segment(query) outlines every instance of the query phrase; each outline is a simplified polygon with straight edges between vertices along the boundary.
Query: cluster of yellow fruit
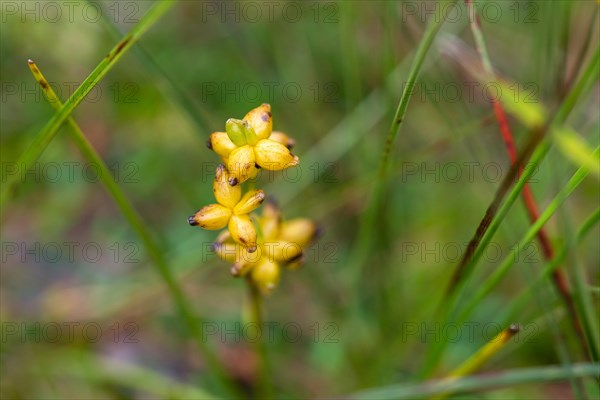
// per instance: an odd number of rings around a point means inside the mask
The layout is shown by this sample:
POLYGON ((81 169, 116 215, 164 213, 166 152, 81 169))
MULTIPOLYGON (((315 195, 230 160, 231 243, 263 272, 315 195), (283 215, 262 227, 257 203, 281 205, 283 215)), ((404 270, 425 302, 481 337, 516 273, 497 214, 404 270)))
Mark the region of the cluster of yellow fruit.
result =
POLYGON ((281 170, 298 165, 300 159, 289 151, 295 142, 282 132, 272 131, 272 118, 270 104, 264 104, 248 112, 242 120, 230 118, 226 123, 226 132, 213 132, 206 145, 218 154, 223 162, 217 168, 213 185, 213 190, 217 203, 205 206, 188 218, 189 224, 211 230, 218 230, 227 226, 228 230, 219 235, 213 247, 219 257, 233 264, 231 271, 234 276, 246 276, 265 294, 269 294, 279 281, 281 266, 296 267, 303 262, 303 250, 316 237, 318 229, 313 221, 301 218, 283 222, 280 211, 273 201, 265 205, 261 218, 249 214, 259 207, 265 199, 264 190, 249 190, 242 195, 242 183, 257 177, 259 168, 271 170, 281 170))

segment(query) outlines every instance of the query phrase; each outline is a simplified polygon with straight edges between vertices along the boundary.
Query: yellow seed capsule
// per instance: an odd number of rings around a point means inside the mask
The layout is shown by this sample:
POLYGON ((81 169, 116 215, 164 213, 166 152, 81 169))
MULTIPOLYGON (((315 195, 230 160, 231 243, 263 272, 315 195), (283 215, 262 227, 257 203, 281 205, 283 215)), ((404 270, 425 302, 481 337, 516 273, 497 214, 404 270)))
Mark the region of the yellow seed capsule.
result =
POLYGON ((253 168, 255 169, 255 157, 253 149, 251 146, 246 145, 235 149, 230 154, 228 161, 227 168, 229 172, 229 183, 233 186, 243 182, 249 179, 253 168))
POLYGON ((269 139, 264 140, 260 140, 254 148, 255 155, 257 164, 261 167, 270 170, 282 170, 297 165, 299 162, 299 158, 291 153, 290 150, 280 143, 269 139))
POLYGON ((233 242, 224 242, 220 243, 216 241, 213 245, 213 249, 219 258, 230 263, 235 263, 241 260, 240 252, 241 246, 240 246, 233 242))
POLYGON ((228 157, 231 152, 237 147, 228 137, 227 133, 223 132, 213 132, 210 137, 206 145, 224 160, 228 157))
POLYGON ((272 125, 271 106, 265 103, 260 106, 254 109, 247 113, 243 120, 248 122, 248 123, 253 129, 255 133, 258 140, 266 139, 270 136, 272 129, 272 125))
POLYGON ((236 277, 245 275, 252 269, 253 265, 244 260, 241 260, 241 261, 233 263, 233 264, 230 269, 231 274, 236 277))
POLYGON ((264 295, 268 295, 278 284, 280 276, 280 268, 277 263, 267 258, 262 258, 260 262, 252 269, 251 276, 252 280, 264 295))
POLYGON ((281 220, 281 215, 280 211, 276 205, 272 202, 267 202, 263 208, 262 215, 260 219, 260 225, 262 232, 265 241, 272 241, 278 238, 280 230, 281 220))
POLYGON ((237 204, 233 209, 233 213, 237 215, 247 214, 251 212, 257 208, 261 205, 265 198, 265 194, 263 190, 254 190, 246 193, 237 204))
POLYGON ((301 258, 303 253, 302 248, 299 244, 293 242, 279 241, 275 241, 277 242, 265 243, 264 247, 269 247, 268 252, 272 259, 278 262, 287 263, 295 261, 301 258))
POLYGON ((188 223, 193 226, 197 225, 205 229, 212 230, 220 229, 226 226, 232 214, 232 210, 220 204, 211 204, 201 208, 195 215, 188 217, 188 223))
POLYGON ((259 168, 256 167, 256 164, 253 165, 253 166, 249 168, 248 173, 248 179, 252 179, 256 178, 259 172, 259 168))
POLYGON ((231 236, 228 230, 224 230, 218 235, 214 243, 217 245, 220 244, 227 242, 233 243, 233 239, 231 239, 231 236))
POLYGON ((295 144, 295 140, 290 137, 286 134, 282 132, 278 131, 273 131, 268 139, 275 141, 282 144, 286 147, 291 150, 292 148, 295 144))
POLYGON ((232 215, 229 221, 228 227, 233 239, 251 252, 255 251, 257 246, 256 244, 257 234, 254 226, 249 216, 247 215, 232 215))
POLYGON ((240 200, 241 196, 241 185, 231 186, 228 181, 229 175, 223 165, 218 165, 213 184, 213 191, 217 202, 226 207, 233 209, 240 200))
POLYGON ((240 249, 239 257, 237 261, 232 265, 231 270, 232 275, 237 276, 244 276, 250 272, 257 264, 261 259, 261 246, 257 247, 257 251, 251 252, 243 247, 238 245, 238 249, 240 249))
POLYGON ((298 218, 283 223, 281 229, 280 238, 281 240, 297 244, 302 248, 304 248, 309 245, 312 240, 317 236, 318 228, 317 224, 313 221, 303 218, 298 218))

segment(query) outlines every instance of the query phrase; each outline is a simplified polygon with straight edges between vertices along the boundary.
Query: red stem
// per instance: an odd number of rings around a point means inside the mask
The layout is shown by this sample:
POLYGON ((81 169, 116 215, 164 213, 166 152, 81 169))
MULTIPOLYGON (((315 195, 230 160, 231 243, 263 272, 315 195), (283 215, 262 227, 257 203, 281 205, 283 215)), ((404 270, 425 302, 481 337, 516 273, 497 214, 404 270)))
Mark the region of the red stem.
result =
MULTIPOLYGON (((587 354, 587 346, 581 325, 577 316, 577 312, 566 276, 564 272, 560 267, 556 267, 552 273, 552 279, 558 291, 566 305, 575 330, 584 348, 585 353, 587 354)), ((506 115, 502 106, 495 98, 492 104, 505 146, 512 164, 514 165, 517 160, 517 153, 515 144, 506 115)), ((532 223, 535 223, 539 217, 539 213, 535 199, 529 183, 526 183, 523 188, 522 197, 532 223)), ((548 261, 553 259, 554 255, 554 251, 550 240, 543 226, 538 232, 537 236, 541 246, 544 257, 548 261)))

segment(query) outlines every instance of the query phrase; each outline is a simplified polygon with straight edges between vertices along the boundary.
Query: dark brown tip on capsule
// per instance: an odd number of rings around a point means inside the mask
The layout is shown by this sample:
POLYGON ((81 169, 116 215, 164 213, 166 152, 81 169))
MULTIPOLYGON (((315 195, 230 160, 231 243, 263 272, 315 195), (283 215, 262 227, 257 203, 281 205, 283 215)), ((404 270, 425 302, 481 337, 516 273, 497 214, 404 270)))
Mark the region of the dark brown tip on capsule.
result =
POLYGON ((229 185, 232 186, 236 186, 238 183, 239 182, 237 178, 233 177, 230 177, 228 180, 229 185))
POLYGON ((208 149, 212 150, 213 148, 210 137, 206 142, 206 145, 208 149))
POLYGON ((301 252, 286 262, 291 263, 297 261, 302 258, 304 254, 302 253, 304 252, 301 252))
POLYGON ((255 163, 255 168, 257 169, 261 169, 262 167, 257 163, 255 163))
POLYGON ((188 221, 189 225, 193 226, 197 226, 198 224, 199 223, 195 221, 195 216, 193 215, 189 217, 188 216, 188 221))
POLYGON ((312 240, 315 240, 323 236, 324 232, 324 228, 322 226, 318 225, 317 226, 312 240))
POLYGON ((248 247, 247 249, 248 253, 253 253, 257 250, 257 246, 252 246, 254 247, 248 247))

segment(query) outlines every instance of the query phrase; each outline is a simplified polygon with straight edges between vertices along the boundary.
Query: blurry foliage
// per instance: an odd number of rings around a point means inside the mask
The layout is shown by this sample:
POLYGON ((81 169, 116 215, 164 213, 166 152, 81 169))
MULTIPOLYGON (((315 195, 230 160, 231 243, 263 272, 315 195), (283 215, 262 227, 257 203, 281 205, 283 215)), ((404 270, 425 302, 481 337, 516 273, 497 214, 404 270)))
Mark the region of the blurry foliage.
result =
MULTIPOLYGON (((185 219, 201 204, 212 202, 211 183, 216 162, 204 143, 211 132, 224 129, 224 121, 264 102, 272 103, 275 127, 296 138, 295 153, 305 159, 332 132, 339 141, 356 143, 338 159, 314 158, 298 169, 307 184, 286 203, 286 218, 306 215, 320 222, 326 233, 308 254, 306 266, 285 278, 268 303, 268 321, 299 324, 303 333, 297 342, 286 341, 279 332, 268 349, 276 393, 296 397, 327 396, 379 385, 413 380, 427 347, 418 334, 401 339, 409 324, 433 326, 432 315, 457 261, 425 250, 456 244, 463 252, 501 179, 491 179, 482 168, 493 163, 505 175, 509 164, 490 106, 479 90, 471 100, 464 82, 475 82, 452 58, 445 56, 440 40, 431 49, 394 152, 394 181, 377 227, 377 246, 362 281, 361 304, 357 306, 345 268, 362 212, 406 74, 427 19, 421 2, 364 1, 295 3, 303 12, 297 23, 281 14, 286 2, 276 2, 272 21, 263 2, 252 2, 263 11, 255 23, 242 15, 243 3, 181 1, 153 27, 97 87, 97 100, 84 100, 72 115, 94 147, 115 172, 115 177, 159 243, 197 312, 210 322, 235 325, 245 296, 243 282, 230 279, 227 267, 207 251, 214 233, 190 228, 185 219), (382 108, 365 110, 377 116, 368 130, 333 130, 366 104, 374 92, 385 100, 382 108), (452 102, 443 89, 455 83, 463 97, 452 102), (212 7, 234 9, 233 16, 211 14, 212 7), (460 179, 454 182, 450 162, 459 167, 460 179), (411 245, 418 246, 418 255, 407 253, 411 245), (470 180, 468 163, 477 163, 470 180), (333 342, 323 340, 334 329, 333 342)), ((63 358, 76 370, 79 351, 139 365, 171 379, 218 393, 197 376, 206 365, 185 337, 164 290, 138 240, 100 183, 84 175, 86 163, 69 139, 64 126, 38 162, 38 175, 27 174, 16 199, 8 203, 3 223, 0 307, 2 324, 2 398, 147 398, 147 392, 165 397, 142 383, 153 379, 142 375, 139 387, 105 378, 94 368, 80 379, 60 378, 63 358), (96 344, 77 337, 60 343, 38 343, 18 335, 5 339, 5 323, 68 321, 98 322, 104 335, 96 344), (55 262, 41 254, 8 254, 7 242, 25 246, 59 244, 64 254, 55 262), (96 243, 104 255, 92 263, 79 250, 69 261, 65 242, 96 243), (135 323, 137 343, 113 340, 112 324, 135 323), (48 179, 52 162, 58 164, 62 179, 48 179), (68 176, 67 162, 77 162, 73 179, 68 176)), ((24 8, 23 2, 4 2, 0 40, 2 92, 1 123, 2 178, 53 113, 26 67, 28 57, 35 60, 64 101, 117 41, 113 28, 127 32, 149 7, 150 1, 101 2, 104 18, 94 21, 84 18, 78 6, 71 21, 62 4, 63 17, 54 22, 43 16, 43 2, 26 2, 28 7, 40 6, 38 14, 7 13, 8 3, 24 8)), ((565 83, 588 60, 582 50, 598 48, 598 3, 575 0, 561 5, 570 12, 561 15, 544 2, 494 2, 502 14, 481 23, 492 62, 499 73, 532 89, 533 98, 550 108, 561 102, 565 83)), ((489 370, 558 363, 552 336, 538 317, 549 310, 532 300, 523 311, 521 324, 534 323, 537 333, 485 367, 489 370)), ((547 227, 553 241, 560 245, 599 205, 598 177, 590 177, 579 187, 547 227)), ((519 293, 528 289, 530 278, 545 264, 538 249, 529 264, 520 259, 501 285, 480 304, 472 321, 488 323, 519 293)), ((532 187, 542 210, 577 168, 554 148, 536 173, 532 187)), ((236 379, 251 388, 254 357, 246 343, 208 338, 236 379)), ((597 81, 590 96, 579 101, 568 122, 593 149, 599 144, 597 81)), ((493 242, 504 256, 530 225, 520 201, 505 220, 493 242)), ((584 265, 598 305, 598 226, 577 250, 577 261, 584 265)), ((464 331, 437 369, 438 376, 464 360, 485 342, 481 332, 471 341, 464 331)), ((567 384, 500 391, 497 395, 524 398, 570 389, 567 384)), ((439 36, 453 34, 473 47, 463 4, 458 6, 464 18, 446 24, 439 36)), ((524 143, 527 131, 515 120, 510 120, 517 143, 524 143)), ((265 185, 269 194, 278 199, 292 185, 265 185)), ((486 276, 502 259, 480 263, 478 276, 486 276)), ((550 288, 549 309, 560 306, 557 296, 550 288)))

